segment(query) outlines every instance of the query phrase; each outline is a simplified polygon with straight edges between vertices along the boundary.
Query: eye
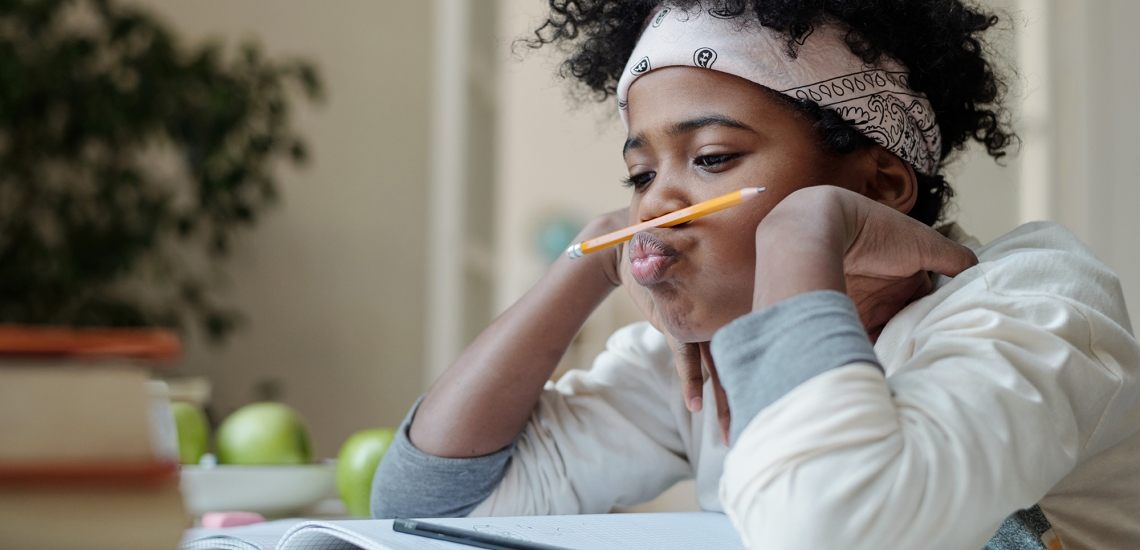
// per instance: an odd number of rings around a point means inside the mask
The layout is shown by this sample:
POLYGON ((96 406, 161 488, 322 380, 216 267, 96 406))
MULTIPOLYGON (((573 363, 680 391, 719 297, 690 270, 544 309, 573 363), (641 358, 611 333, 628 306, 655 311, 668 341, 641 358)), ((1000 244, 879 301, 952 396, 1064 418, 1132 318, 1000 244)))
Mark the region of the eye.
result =
POLYGON ((656 172, 651 171, 638 174, 631 174, 629 177, 622 180, 623 186, 631 188, 635 190, 639 190, 651 182, 656 177, 656 172))
POLYGON ((722 167, 724 164, 741 156, 739 153, 730 153, 728 154, 724 154, 704 155, 696 157, 693 161, 694 166, 715 170, 722 167))

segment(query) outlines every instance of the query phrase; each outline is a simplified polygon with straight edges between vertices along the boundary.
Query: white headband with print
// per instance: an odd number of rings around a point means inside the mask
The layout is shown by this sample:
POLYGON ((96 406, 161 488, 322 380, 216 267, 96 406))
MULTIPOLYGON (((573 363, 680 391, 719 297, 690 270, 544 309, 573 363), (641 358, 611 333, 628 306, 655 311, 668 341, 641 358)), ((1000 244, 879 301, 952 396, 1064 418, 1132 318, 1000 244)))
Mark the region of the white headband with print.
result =
POLYGON ((925 96, 910 89, 906 69, 895 60, 885 59, 870 67, 851 52, 844 39, 846 32, 834 25, 818 25, 798 42, 795 59, 787 54, 787 36, 763 26, 756 19, 725 13, 721 10, 685 10, 664 6, 655 12, 636 46, 618 83, 617 96, 621 117, 628 129, 628 90, 638 77, 652 70, 672 66, 694 66, 732 74, 798 99, 809 99, 836 112, 862 133, 912 165, 920 174, 933 175, 938 169, 941 153, 941 138, 932 107, 925 96))

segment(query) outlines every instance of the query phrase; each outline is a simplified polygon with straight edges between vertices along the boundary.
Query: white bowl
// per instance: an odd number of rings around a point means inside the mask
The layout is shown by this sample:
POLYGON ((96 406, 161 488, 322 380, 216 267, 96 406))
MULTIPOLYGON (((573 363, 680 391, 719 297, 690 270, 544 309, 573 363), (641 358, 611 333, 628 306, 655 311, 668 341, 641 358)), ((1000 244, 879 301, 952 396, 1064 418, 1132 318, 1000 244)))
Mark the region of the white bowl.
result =
POLYGON ((279 517, 293 515, 335 494, 336 464, 331 462, 320 464, 267 466, 226 465, 207 466, 183 466, 181 473, 181 488, 187 508, 196 516, 207 512, 244 511, 279 517))

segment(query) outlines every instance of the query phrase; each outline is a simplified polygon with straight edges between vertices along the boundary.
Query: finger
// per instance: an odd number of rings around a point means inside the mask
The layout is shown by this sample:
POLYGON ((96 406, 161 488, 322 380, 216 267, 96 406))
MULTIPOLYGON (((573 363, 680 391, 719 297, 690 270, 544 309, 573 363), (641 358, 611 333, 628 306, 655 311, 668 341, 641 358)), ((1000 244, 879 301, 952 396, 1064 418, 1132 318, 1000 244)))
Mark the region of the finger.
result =
POLYGON ((922 251, 923 267, 926 271, 930 271, 953 278, 963 271, 977 264, 978 259, 972 250, 932 230, 924 231, 925 238, 922 251))
POLYGON ((611 256, 613 262, 607 262, 604 272, 606 277, 613 286, 622 286, 627 280, 627 270, 623 265, 622 260, 624 256, 624 243, 620 243, 613 247, 611 251, 607 251, 611 256))
POLYGON ((720 382, 719 378, 711 353, 711 349, 708 342, 704 342, 699 345, 702 359, 707 370, 708 370, 714 393, 716 404, 718 423, 722 440, 727 447, 729 444, 729 438, 731 422, 731 413, 727 398, 726 392, 720 382))
POLYGON ((670 338, 672 345, 676 368, 681 381, 682 393, 687 407, 690 412, 699 412, 703 406, 703 377, 700 350, 696 344, 686 343, 677 343, 670 338))
POLYGON ((924 297, 930 294, 933 289, 933 284, 929 275, 926 271, 918 273, 913 285, 914 290, 905 302, 907 305, 924 297))
POLYGON ((862 322, 869 335, 876 334, 876 329, 880 329, 904 308, 912 302, 926 296, 932 288, 929 272, 921 271, 905 279, 900 279, 888 285, 868 290, 857 284, 849 286, 862 322))

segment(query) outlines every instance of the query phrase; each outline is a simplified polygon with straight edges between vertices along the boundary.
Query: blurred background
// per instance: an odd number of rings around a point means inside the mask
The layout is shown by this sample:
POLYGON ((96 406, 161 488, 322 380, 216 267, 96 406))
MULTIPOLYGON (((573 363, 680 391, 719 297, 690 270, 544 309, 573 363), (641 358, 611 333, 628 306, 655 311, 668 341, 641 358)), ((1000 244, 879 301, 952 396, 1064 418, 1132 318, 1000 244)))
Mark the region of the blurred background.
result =
MULTIPOLYGON (((246 403, 280 399, 298 410, 311 427, 317 458, 333 456, 347 436, 363 428, 398 425, 414 401, 496 314, 524 293, 585 220, 628 203, 620 150, 625 135, 611 105, 576 104, 554 73, 558 60, 545 51, 512 51, 511 43, 541 23, 541 0, 441 0, 414 2, 363 0, 119 0, 153 15, 188 49, 213 41, 224 59, 240 57, 241 44, 259 43, 261 55, 301 82, 287 93, 291 133, 304 142, 304 161, 292 166, 286 153, 266 159, 276 198, 247 226, 229 230, 225 258, 211 284, 213 298, 241 314, 209 323, 187 322, 188 352, 171 376, 208 382, 210 415, 218 419, 246 403), (306 95, 303 66, 311 66, 320 91, 306 95), (208 335, 220 326, 226 337, 217 342, 208 335)), ((1007 68, 1022 150, 999 165, 976 151, 960 156, 948 170, 958 194, 951 217, 985 242, 1029 220, 1055 220, 1069 227, 1121 276, 1134 318, 1140 310, 1139 188, 1135 182, 1140 162, 1140 32, 1140 4, 1130 0, 987 0, 1003 13, 1002 31, 994 33, 994 53, 1007 68)), ((586 367, 614 329, 639 318, 623 292, 616 292, 590 319, 560 368, 586 367)))

